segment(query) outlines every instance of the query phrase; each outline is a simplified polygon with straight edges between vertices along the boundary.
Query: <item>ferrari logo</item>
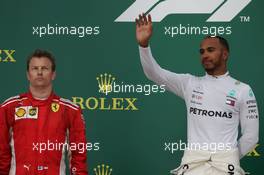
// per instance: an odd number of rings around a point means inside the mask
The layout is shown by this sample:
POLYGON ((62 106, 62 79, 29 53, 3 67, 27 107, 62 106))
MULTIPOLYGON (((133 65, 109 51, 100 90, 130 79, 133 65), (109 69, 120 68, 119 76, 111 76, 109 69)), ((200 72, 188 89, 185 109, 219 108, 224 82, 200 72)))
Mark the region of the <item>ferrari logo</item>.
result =
POLYGON ((60 105, 57 103, 52 103, 51 106, 51 108, 53 112, 57 112, 59 109, 60 105))

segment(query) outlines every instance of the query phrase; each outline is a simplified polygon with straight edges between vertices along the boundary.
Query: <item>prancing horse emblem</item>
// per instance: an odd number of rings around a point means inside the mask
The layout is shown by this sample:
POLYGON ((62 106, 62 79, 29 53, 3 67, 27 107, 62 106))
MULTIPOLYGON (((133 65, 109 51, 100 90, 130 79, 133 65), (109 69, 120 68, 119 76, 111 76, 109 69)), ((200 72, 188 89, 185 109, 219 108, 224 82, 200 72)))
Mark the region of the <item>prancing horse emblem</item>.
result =
POLYGON ((59 109, 60 105, 57 103, 52 103, 51 106, 51 108, 53 112, 57 112, 59 109))

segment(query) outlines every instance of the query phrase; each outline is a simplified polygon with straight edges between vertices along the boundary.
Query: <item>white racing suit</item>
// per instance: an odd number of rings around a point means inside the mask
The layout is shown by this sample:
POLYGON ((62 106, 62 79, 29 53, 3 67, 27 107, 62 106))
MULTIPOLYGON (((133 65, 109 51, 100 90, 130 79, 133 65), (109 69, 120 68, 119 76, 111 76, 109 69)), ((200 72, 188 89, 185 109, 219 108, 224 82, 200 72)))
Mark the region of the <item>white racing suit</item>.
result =
POLYGON ((183 156, 181 165, 177 168, 171 171, 171 174, 178 175, 232 175, 245 175, 245 173, 241 167, 240 169, 239 157, 239 153, 237 149, 234 150, 217 152, 218 153, 212 153, 208 151, 204 151, 200 150, 201 151, 187 150, 185 151, 183 156))
MULTIPOLYGON (((230 76, 227 71, 224 75, 216 76, 207 75, 199 77, 188 74, 180 74, 171 72, 160 67, 153 57, 151 52, 150 47, 145 48, 139 47, 140 57, 141 62, 145 75, 151 80, 160 85, 165 85, 165 88, 185 100, 187 111, 187 136, 188 144, 205 145, 210 145, 213 143, 218 146, 216 148, 200 149, 189 149, 192 150, 203 150, 213 152, 236 150, 236 152, 211 154, 204 152, 197 151, 185 152, 182 164, 179 169, 178 174, 182 174, 183 170, 187 168, 185 164, 188 164, 189 169, 194 169, 189 172, 201 171, 201 173, 190 173, 197 175, 204 175, 207 170, 210 171, 229 172, 233 165, 236 174, 243 173, 239 166, 239 159, 253 149, 258 141, 259 127, 259 117, 257 103, 254 94, 249 85, 236 80, 230 76), (241 137, 238 139, 239 124, 241 128, 241 137), (209 169, 206 167, 214 167, 209 169)), ((174 117, 181 117, 176 112, 174 117)))

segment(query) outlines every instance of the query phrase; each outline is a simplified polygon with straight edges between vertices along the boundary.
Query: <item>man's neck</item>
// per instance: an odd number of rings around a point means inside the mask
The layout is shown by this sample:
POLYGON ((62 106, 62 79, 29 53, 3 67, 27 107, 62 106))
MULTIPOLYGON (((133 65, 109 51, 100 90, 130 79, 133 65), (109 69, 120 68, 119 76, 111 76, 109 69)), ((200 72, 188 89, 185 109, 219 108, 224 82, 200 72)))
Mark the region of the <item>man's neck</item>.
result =
POLYGON ((206 73, 212 76, 216 76, 214 77, 219 76, 226 74, 227 73, 227 69, 223 69, 221 70, 209 70, 205 71, 208 72, 206 73))
POLYGON ((48 98, 50 95, 52 91, 52 86, 48 87, 34 87, 30 86, 29 89, 32 95, 35 99, 39 99, 43 100, 48 98))

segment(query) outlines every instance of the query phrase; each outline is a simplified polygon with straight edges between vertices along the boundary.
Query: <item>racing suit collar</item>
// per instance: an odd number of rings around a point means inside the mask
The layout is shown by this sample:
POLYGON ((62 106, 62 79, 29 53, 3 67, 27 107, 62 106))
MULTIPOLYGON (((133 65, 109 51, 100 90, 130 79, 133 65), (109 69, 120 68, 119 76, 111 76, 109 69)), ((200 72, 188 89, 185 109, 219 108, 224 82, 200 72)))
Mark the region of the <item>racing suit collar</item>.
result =
POLYGON ((209 79, 221 79, 225 78, 229 76, 229 72, 228 70, 225 74, 216 76, 210 75, 206 72, 206 73, 205 77, 209 79))
POLYGON ((31 92, 29 91, 28 90, 27 96, 28 98, 31 102, 33 106, 38 106, 47 105, 45 104, 51 103, 52 100, 55 94, 54 95, 53 90, 47 99, 42 99, 44 100, 34 98, 31 92))

